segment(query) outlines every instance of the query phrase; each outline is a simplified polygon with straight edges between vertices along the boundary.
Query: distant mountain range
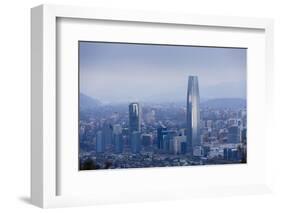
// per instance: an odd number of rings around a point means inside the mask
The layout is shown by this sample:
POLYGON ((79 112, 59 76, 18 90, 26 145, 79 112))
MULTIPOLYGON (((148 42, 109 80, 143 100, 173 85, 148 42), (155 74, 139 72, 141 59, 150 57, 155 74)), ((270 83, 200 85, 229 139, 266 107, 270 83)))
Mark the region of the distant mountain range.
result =
MULTIPOLYGON (((245 108, 246 106, 246 100, 241 98, 218 98, 214 99, 201 99, 201 101, 200 106, 203 108, 218 108, 216 109, 229 108, 234 109, 241 108, 245 108)), ((80 108, 81 110, 94 109, 98 107, 102 106, 102 103, 98 100, 82 93, 80 93, 80 108)), ((180 104, 185 104, 184 102, 180 104)))
POLYGON ((206 108, 219 108, 217 109, 226 108, 236 109, 239 108, 245 108, 246 106, 246 101, 245 99, 237 98, 221 98, 217 99, 210 99, 203 102, 201 102, 201 107, 206 108))
POLYGON ((101 104, 102 103, 98 100, 86 95, 82 93, 80 93, 80 108, 81 110, 92 109, 100 106, 101 104))

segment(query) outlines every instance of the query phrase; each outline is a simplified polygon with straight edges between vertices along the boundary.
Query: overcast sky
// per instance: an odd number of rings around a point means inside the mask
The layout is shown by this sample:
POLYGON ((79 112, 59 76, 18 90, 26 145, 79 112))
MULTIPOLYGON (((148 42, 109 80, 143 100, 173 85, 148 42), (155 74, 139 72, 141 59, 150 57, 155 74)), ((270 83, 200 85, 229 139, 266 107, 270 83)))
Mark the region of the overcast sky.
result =
POLYGON ((197 75, 199 79, 199 85, 200 97, 205 99, 218 98, 246 98, 246 49, 228 48, 195 47, 187 46, 149 45, 124 44, 115 43, 80 42, 80 55, 80 92, 97 99, 105 103, 138 101, 149 102, 181 102, 185 101, 187 90, 188 75, 197 75))

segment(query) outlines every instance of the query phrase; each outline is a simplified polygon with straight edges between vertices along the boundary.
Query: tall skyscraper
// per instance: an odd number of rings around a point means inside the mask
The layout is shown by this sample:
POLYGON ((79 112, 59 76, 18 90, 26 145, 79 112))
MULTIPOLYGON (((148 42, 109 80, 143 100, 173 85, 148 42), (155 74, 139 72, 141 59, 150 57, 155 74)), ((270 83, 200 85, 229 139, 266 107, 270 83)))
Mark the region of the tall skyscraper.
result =
POLYGON ((103 141, 105 145, 106 149, 112 145, 113 134, 111 133, 113 133, 113 129, 112 125, 108 123, 104 123, 102 129, 102 135, 103 141))
POLYGON ((122 153, 123 151, 123 146, 124 148, 123 144, 122 135, 120 134, 115 134, 113 135, 114 149, 115 153, 122 153))
POLYGON ((159 124, 161 125, 157 128, 157 148, 161 150, 162 150, 164 146, 163 141, 164 134, 165 135, 167 135, 167 129, 163 124, 159 124))
POLYGON ((140 128, 141 121, 140 108, 139 103, 133 103, 129 104, 129 131, 131 135, 134 131, 136 131, 140 132, 141 130, 141 126, 140 128))
POLYGON ((113 126, 113 141, 115 153, 122 153, 123 151, 123 146, 122 133, 122 129, 121 125, 117 124, 113 126))
POLYGON ((131 147, 132 153, 136 153, 135 154, 140 152, 141 148, 141 137, 140 132, 136 131, 134 131, 133 133, 132 131, 131 138, 131 147))
POLYGON ((133 153, 139 153, 140 151, 140 146, 141 140, 140 136, 141 132, 141 112, 140 108, 139 103, 130 103, 129 106, 129 137, 130 141, 131 149, 133 153))
POLYGON ((196 76, 189 76, 188 80, 187 99, 187 110, 186 114, 187 118, 187 142, 186 140, 187 146, 187 152, 193 154, 193 147, 198 146, 200 146, 200 103, 199 88, 198 77, 196 76))
POLYGON ((98 131, 96 135, 96 152, 99 153, 103 153, 105 150, 105 143, 104 143, 102 135, 102 131, 98 131))

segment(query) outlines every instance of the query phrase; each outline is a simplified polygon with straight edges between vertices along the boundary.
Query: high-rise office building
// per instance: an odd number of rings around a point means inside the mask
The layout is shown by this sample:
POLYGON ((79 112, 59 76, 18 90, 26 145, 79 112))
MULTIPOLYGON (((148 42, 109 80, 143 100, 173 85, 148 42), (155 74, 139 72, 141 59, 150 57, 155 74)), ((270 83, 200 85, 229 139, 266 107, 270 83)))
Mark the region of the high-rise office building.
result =
POLYGON ((177 132, 173 130, 169 130, 165 131, 165 134, 163 134, 163 148, 161 150, 165 153, 173 153, 173 139, 177 134, 177 132))
POLYGON ((115 153, 122 153, 123 151, 122 129, 121 125, 117 124, 113 126, 113 141, 115 153))
POLYGON ((132 103, 130 104, 129 105, 129 131, 131 135, 134 131, 136 131, 141 132, 141 112, 140 108, 139 103, 132 103))
POLYGON ((104 143, 106 147, 107 148, 111 146, 112 144, 112 140, 113 134, 112 136, 113 130, 112 125, 108 123, 104 123, 103 125, 102 132, 102 138, 104 143))
POLYGON ((140 132, 136 131, 135 131, 131 133, 131 147, 132 153, 136 153, 135 154, 140 152, 141 148, 141 136, 140 132))
POLYGON ((239 127, 237 126, 232 126, 228 128, 228 143, 240 143, 241 132, 239 127))
POLYGON ((140 135, 141 131, 141 113, 139 103, 130 103, 129 106, 129 137, 130 141, 131 149, 133 153, 139 153, 140 151, 141 144, 141 139, 140 135))
POLYGON ((198 77, 196 76, 189 76, 188 80, 187 99, 187 115, 186 113, 187 119, 187 142, 186 140, 187 146, 187 152, 192 154, 193 152, 193 147, 202 145, 200 143, 200 103, 199 88, 198 77))
POLYGON ((177 155, 177 154, 181 154, 181 142, 180 137, 183 137, 181 136, 175 136, 174 138, 173 136, 172 143, 170 149, 172 154, 177 155))
POLYGON ((185 144, 186 142, 186 136, 184 135, 177 135, 179 136, 174 136, 173 139, 173 153, 176 154, 180 154, 185 153, 185 149, 182 144, 185 144))
POLYGON ((105 150, 105 144, 103 140, 102 131, 98 131, 96 135, 96 152, 99 153, 103 153, 105 150))
POLYGON ((123 151, 123 146, 124 148, 123 143, 123 142, 122 138, 123 139, 121 134, 114 134, 113 137, 114 149, 115 153, 122 153, 123 151))
POLYGON ((167 128, 162 124, 161 123, 157 129, 157 148, 161 150, 162 150, 164 146, 163 142, 163 138, 166 134, 167 136, 167 128))
POLYGON ((187 144, 186 146, 187 143, 186 142, 182 142, 180 145, 181 149, 180 147, 181 153, 182 154, 186 154, 187 150, 187 144))

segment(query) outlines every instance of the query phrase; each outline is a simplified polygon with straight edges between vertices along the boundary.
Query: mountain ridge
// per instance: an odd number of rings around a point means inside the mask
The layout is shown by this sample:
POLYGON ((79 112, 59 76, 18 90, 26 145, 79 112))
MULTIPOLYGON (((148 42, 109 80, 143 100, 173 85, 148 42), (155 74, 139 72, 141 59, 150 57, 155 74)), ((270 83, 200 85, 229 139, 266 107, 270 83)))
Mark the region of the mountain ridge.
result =
POLYGON ((216 99, 211 99, 205 100, 205 101, 200 103, 201 107, 206 108, 245 108, 247 104, 246 99, 240 98, 214 98, 216 99))
MULTIPOLYGON (((212 98, 214 99, 201 98, 200 107, 207 108, 220 108, 218 109, 225 108, 245 108, 246 106, 246 99, 240 98, 212 98)), ((97 99, 94 98, 89 96, 82 93, 80 93, 80 109, 84 110, 87 109, 91 109, 99 107, 103 105, 102 102, 97 99)), ((181 102, 181 104, 185 104, 185 102, 181 102)))
POLYGON ((82 110, 95 108, 100 106, 101 104, 101 102, 97 99, 93 98, 82 93, 81 92, 79 97, 80 101, 80 109, 82 110))

